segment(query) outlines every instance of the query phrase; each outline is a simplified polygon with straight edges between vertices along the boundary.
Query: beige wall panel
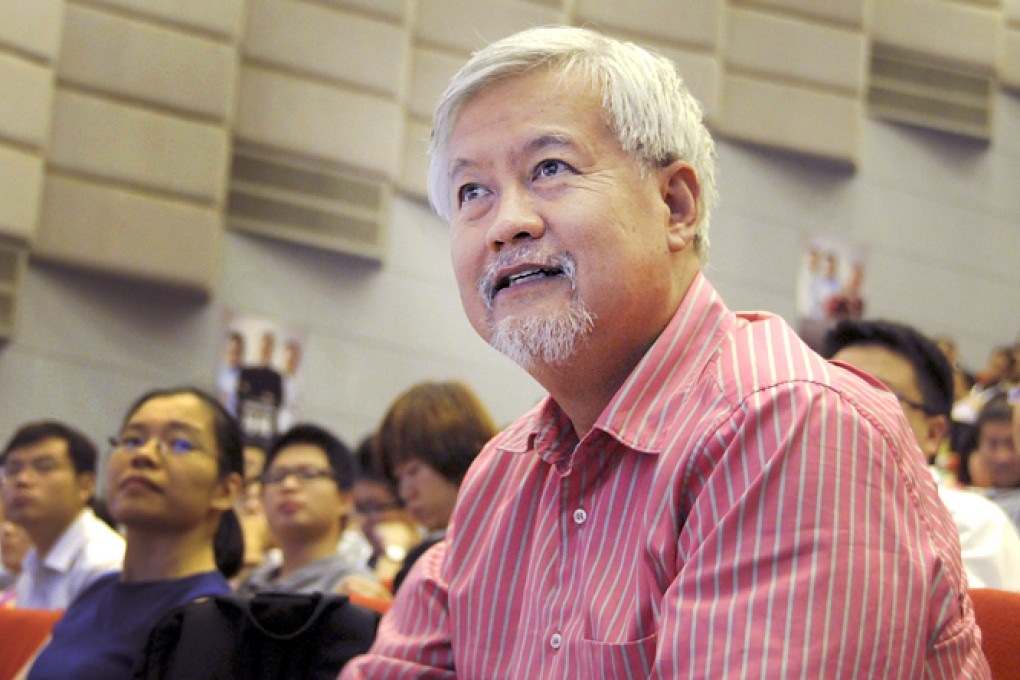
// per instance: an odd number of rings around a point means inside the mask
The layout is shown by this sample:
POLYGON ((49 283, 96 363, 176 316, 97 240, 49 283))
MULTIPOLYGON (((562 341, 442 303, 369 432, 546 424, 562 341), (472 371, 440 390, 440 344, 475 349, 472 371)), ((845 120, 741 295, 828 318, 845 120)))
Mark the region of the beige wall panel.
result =
POLYGON ((722 105, 717 119, 719 130, 728 136, 765 145, 856 164, 860 121, 862 114, 860 100, 809 89, 728 74, 724 80, 722 105))
POLYGON ((563 11, 514 0, 420 0, 418 23, 416 34, 420 40, 466 51, 476 50, 496 40, 530 27, 548 24, 561 24, 566 22, 566 16, 563 11))
POLYGON ((48 156, 49 163, 56 167, 96 175, 103 178, 185 195, 206 201, 220 203, 223 194, 229 148, 227 131, 217 127, 181 119, 58 88, 48 156))
POLYGON ((806 84, 842 90, 849 94, 863 93, 865 80, 866 39, 861 33, 776 14, 743 9, 731 9, 727 22, 726 63, 731 66, 802 82, 806 84), (813 58, 822 54, 825 58, 813 58))
POLYGON ((702 105, 706 117, 711 117, 718 108, 720 92, 720 65, 714 53, 676 49, 656 44, 644 44, 650 49, 670 59, 677 65, 680 74, 686 86, 702 105))
POLYGON ((102 0, 104 4, 120 8, 142 16, 183 25, 192 28, 231 38, 239 37, 242 25, 245 0, 102 0))
POLYGON ((7 45, 51 61, 56 57, 59 47, 64 8, 65 4, 64 0, 0 0, 0 45, 7 45))
POLYGON ((438 101, 451 79, 467 59, 425 49, 416 49, 414 58, 408 105, 410 113, 425 120, 431 120, 438 101))
POLYGON ((403 30, 397 26, 302 2, 282 2, 278 0, 251 0, 244 43, 245 55, 313 74, 356 84, 395 96, 399 89, 406 60, 407 41, 403 30))
POLYGON ((399 189, 422 200, 427 200, 427 176, 429 163, 428 146, 430 131, 430 125, 414 121, 408 121, 402 171, 398 183, 399 189))
POLYGON ((386 17, 393 20, 401 20, 405 17, 407 0, 319 0, 322 2, 342 8, 346 8, 364 11, 372 14, 386 17))
POLYGON ((1020 24, 1020 0, 1003 0, 1002 5, 1002 13, 1007 23, 1016 24, 1020 24))
POLYGON ((578 0, 577 5, 578 24, 595 21, 597 29, 608 32, 615 28, 677 42, 714 49, 718 42, 722 9, 725 4, 724 0, 686 0, 682 3, 665 3, 660 0, 629 0, 625 3, 618 0, 578 0))
POLYGON ((30 243, 34 239, 43 181, 43 161, 42 157, 0 144, 0 234, 14 237, 30 243))
POLYGON ((227 120, 232 112, 237 59, 235 49, 227 45, 167 28, 80 6, 69 5, 67 9, 64 37, 58 63, 58 76, 63 81, 94 88, 221 120, 227 120))
POLYGON ((731 0, 731 5, 755 6, 785 10, 827 21, 844 24, 851 28, 863 29, 865 16, 865 0, 731 0))
POLYGON ((397 177, 403 120, 399 107, 393 102, 268 71, 246 65, 242 70, 238 116, 234 132, 239 140, 274 147, 373 171, 390 178, 397 177))
POLYGON ((988 69, 992 68, 996 59, 996 39, 1001 16, 999 12, 942 0, 873 0, 872 39, 876 42, 929 55, 941 60, 988 69))
POLYGON ((999 50, 998 73, 1000 81, 1005 85, 1014 89, 1020 89, 1020 30, 1003 29, 999 50))
POLYGON ((52 70, 0 51, 0 119, 0 138, 6 138, 40 148, 44 145, 48 134, 54 87, 52 70))
POLYGON ((208 291, 212 289, 217 273, 222 217, 216 210, 148 196, 80 180, 51 176, 47 180, 38 238, 33 248, 34 254, 80 266, 208 291))

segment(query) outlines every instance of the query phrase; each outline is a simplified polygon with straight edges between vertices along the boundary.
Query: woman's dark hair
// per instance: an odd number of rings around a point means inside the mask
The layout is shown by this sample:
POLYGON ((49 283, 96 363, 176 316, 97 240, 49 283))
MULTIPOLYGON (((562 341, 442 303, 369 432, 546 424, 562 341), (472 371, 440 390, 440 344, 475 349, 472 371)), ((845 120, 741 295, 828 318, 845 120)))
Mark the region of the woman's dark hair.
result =
POLYGON ((395 469, 403 463, 417 460, 426 464, 452 483, 459 485, 471 464, 483 447, 497 432, 495 424, 475 393, 463 383, 451 382, 421 382, 399 396, 387 412, 373 440, 373 448, 385 474, 395 479, 395 469))
POLYGON ((217 569, 225 578, 230 579, 239 573, 244 563, 245 546, 243 532, 238 517, 233 509, 229 509, 223 513, 214 540, 214 552, 217 569))
POLYGON ((171 397, 182 395, 191 395, 201 400, 213 417, 214 431, 218 452, 219 473, 221 478, 236 472, 244 477, 243 436, 237 421, 215 397, 200 388, 189 386, 181 387, 161 388, 149 391, 134 401, 127 411, 122 421, 121 428, 125 427, 130 419, 144 404, 153 399, 171 397))

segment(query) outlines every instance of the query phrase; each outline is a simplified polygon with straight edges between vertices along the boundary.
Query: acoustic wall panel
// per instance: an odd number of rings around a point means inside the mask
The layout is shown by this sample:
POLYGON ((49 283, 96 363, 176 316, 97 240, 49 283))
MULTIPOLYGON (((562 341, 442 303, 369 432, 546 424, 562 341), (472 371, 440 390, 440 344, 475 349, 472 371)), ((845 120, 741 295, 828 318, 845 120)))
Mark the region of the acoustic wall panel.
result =
POLYGON ((746 9, 732 9, 728 15, 725 59, 727 67, 825 89, 839 90, 850 96, 857 96, 864 91, 866 40, 861 32, 808 21, 791 16, 746 9), (825 59, 808 59, 803 57, 809 54, 825 54, 825 59))
POLYGON ((427 200, 427 175, 429 163, 428 148, 431 126, 427 123, 410 120, 406 130, 402 169, 398 182, 398 188, 422 200, 427 200))
POLYGON ((68 5, 64 37, 58 64, 58 77, 64 82, 221 121, 228 119, 233 109, 236 72, 236 50, 230 46, 199 35, 183 33, 166 27, 80 6, 68 5))
POLYGON ((445 90, 450 80, 465 62, 465 58, 424 48, 419 48, 414 51, 414 57, 410 82, 410 89, 407 106, 410 114, 423 120, 430 121, 440 97, 445 90))
POLYGON ((859 31, 863 29, 866 11, 866 0, 731 0, 730 5, 735 6, 743 6, 777 10, 794 14, 828 23, 840 24, 859 31))
POLYGON ((282 66, 310 75, 353 84, 394 98, 399 91, 407 57, 406 30, 399 26, 300 1, 282 2, 278 0, 249 0, 247 27, 243 43, 243 53, 246 58, 282 66))
POLYGON ((584 25, 594 21, 596 27, 611 33, 615 30, 634 33, 677 44, 713 49, 718 45, 720 25, 725 4, 724 0, 687 0, 681 3, 664 3, 659 0, 630 0, 624 3, 617 0, 577 0, 577 24, 584 25))
POLYGON ((51 166, 109 180, 174 194, 216 205, 223 195, 228 158, 229 140, 225 129, 81 93, 58 89, 48 159, 51 166))
POLYGON ((222 218, 217 209, 164 199, 90 181, 50 174, 46 181, 46 198, 41 215, 39 236, 32 253, 46 259, 121 275, 166 283, 207 293, 214 287, 216 281, 222 218))
POLYGON ((566 23, 566 16, 563 11, 517 0, 420 0, 418 10, 418 22, 414 32, 419 44, 439 45, 467 52, 476 50, 494 41, 527 28, 541 25, 566 23))
POLYGON ((52 61, 58 53, 65 0, 3 0, 0 4, 0 44, 16 49, 43 60, 52 61))
POLYGON ((250 65, 242 66, 239 104, 235 135, 239 140, 262 147, 275 148, 363 169, 381 176, 395 177, 398 169, 403 123, 402 111, 396 102, 293 77, 250 65))
POLYGON ((6 139, 41 150, 47 138, 54 90, 52 69, 7 53, 0 52, 0 124, 0 140, 6 139))
POLYGON ((245 0, 102 0, 94 3, 82 0, 80 4, 96 4, 121 10, 127 14, 173 24, 189 31, 200 31, 227 38, 234 39, 241 34, 245 0))
POLYGON ((398 22, 404 19, 407 9, 408 0, 317 0, 322 4, 343 8, 362 11, 370 15, 382 17, 398 22))
POLYGON ((874 43, 924 55, 934 60, 991 71, 996 58, 996 46, 1001 13, 992 10, 949 0, 873 0, 872 39, 874 43))
POLYGON ((31 242, 35 236, 37 219, 42 192, 43 172, 44 163, 41 155, 16 148, 0 144, 0 235, 7 235, 25 242, 31 242))

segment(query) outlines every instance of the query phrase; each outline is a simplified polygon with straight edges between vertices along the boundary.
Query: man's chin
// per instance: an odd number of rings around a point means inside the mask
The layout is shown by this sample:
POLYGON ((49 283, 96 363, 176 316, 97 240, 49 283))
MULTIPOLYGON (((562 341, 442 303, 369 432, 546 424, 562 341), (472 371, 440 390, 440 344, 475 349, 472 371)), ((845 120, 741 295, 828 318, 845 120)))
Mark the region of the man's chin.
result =
POLYGON ((489 340, 491 346, 527 370, 540 366, 551 367, 566 364, 575 354, 580 344, 593 328, 594 316, 577 304, 562 312, 547 316, 515 316, 500 320, 493 325, 489 340))

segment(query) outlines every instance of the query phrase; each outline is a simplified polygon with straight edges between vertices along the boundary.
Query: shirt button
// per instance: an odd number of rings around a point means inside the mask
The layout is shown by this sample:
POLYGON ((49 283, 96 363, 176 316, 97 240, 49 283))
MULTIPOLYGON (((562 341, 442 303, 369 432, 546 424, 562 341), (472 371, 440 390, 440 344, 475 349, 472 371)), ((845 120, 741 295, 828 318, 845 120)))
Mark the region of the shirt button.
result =
POLYGON ((549 642, 551 647, 555 650, 558 650, 562 645, 562 637, 560 633, 553 633, 550 638, 549 642))
POLYGON ((580 525, 584 524, 587 518, 587 512, 582 508, 578 508, 573 511, 573 519, 576 524, 580 525))

